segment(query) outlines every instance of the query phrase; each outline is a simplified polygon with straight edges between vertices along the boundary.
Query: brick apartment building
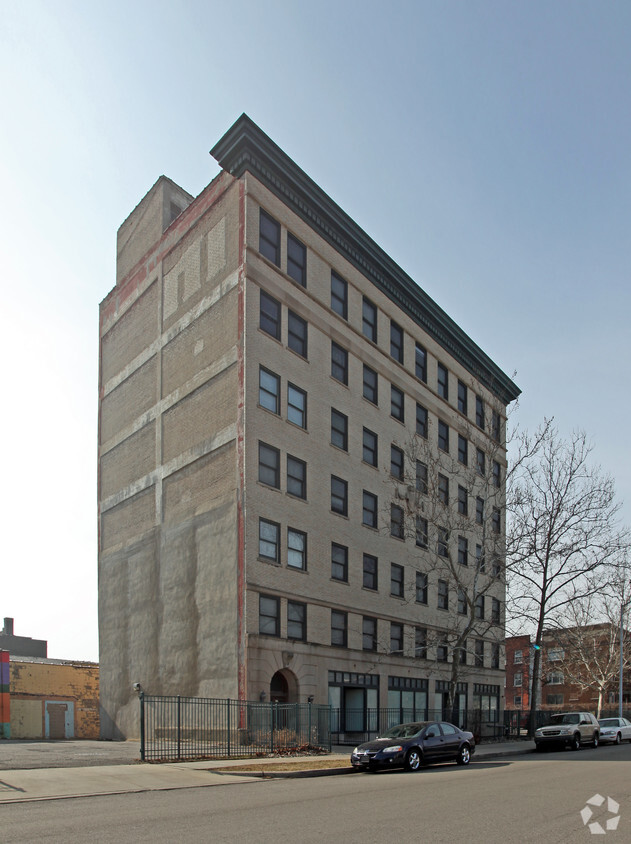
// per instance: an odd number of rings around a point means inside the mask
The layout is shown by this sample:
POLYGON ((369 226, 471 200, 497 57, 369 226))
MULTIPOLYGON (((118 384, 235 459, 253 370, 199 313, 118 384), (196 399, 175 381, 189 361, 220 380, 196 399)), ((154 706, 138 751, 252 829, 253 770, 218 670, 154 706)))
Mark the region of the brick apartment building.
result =
POLYGON ((99 451, 99 608, 102 734, 107 738, 138 735, 135 682, 151 693, 225 698, 328 702, 340 713, 340 730, 365 729, 366 712, 382 706, 400 707, 401 717, 422 717, 443 702, 454 658, 441 634, 467 616, 466 587, 475 577, 487 584, 475 607, 477 637, 459 653, 458 707, 503 706, 504 581, 502 564, 505 409, 520 390, 418 285, 271 140, 243 114, 211 150, 223 170, 196 199, 162 176, 118 230, 116 285, 100 306, 99 451), (469 577, 462 588, 436 568, 435 559, 457 559, 469 577), (456 529, 440 528, 419 513, 431 511, 435 497, 456 529), (426 442, 431 466, 411 458, 410 441, 426 442), (483 566, 490 535, 496 544, 493 566, 483 566), (493 507, 478 485, 493 478, 493 507), (403 528, 411 513, 416 520, 416 539, 403 528))

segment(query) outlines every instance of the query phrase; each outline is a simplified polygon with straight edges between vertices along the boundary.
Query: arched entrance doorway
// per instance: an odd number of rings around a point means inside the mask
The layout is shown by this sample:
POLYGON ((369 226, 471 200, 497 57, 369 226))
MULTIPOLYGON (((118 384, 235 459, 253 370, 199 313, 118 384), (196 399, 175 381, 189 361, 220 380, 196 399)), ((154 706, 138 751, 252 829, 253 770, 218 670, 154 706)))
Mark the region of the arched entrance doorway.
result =
POLYGON ((270 701, 279 703, 298 702, 298 684, 295 675, 287 669, 283 669, 276 672, 273 676, 270 683, 270 701))

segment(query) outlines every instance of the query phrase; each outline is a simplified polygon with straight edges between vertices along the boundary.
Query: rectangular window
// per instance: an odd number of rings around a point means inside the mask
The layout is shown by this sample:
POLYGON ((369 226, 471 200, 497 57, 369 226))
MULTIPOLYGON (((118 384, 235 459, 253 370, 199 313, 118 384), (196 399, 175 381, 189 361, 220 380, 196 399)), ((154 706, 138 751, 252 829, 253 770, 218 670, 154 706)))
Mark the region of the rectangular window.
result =
POLYGON ((486 456, 483 450, 477 447, 476 452, 476 461, 477 471, 479 475, 484 476, 486 471, 486 456))
POLYGON ((280 377, 274 373, 259 366, 259 405, 275 414, 280 414, 280 377))
POLYGON ((402 449, 394 445, 391 445, 391 476, 399 480, 404 480, 404 455, 402 449))
POLYGON ((377 341, 377 309, 373 302, 363 296, 362 307, 362 331, 365 337, 376 343, 377 341))
POLYGON ((499 413, 493 409, 492 413, 491 424, 491 434, 493 438, 496 442, 500 442, 501 428, 501 419, 499 413))
POLYGON ((501 469, 500 465, 497 461, 493 461, 492 468, 492 475, 493 485, 498 489, 501 485, 501 469))
POLYGON ((517 672, 514 674, 513 681, 513 686, 516 687, 521 687, 522 685, 523 680, 523 676, 522 672, 517 672))
POLYGON ((468 463, 468 442, 466 438, 461 435, 458 435, 458 461, 466 466, 468 463))
POLYGON ((514 664, 521 664, 523 660, 523 652, 520 648, 519 650, 515 650, 514 655, 514 664))
POLYGON ((484 620, 485 610, 485 595, 477 595, 475 600, 474 607, 474 617, 479 620, 484 620))
POLYGON ((259 440, 259 482, 275 488, 280 488, 280 450, 260 441, 259 440))
POLYGON ((464 566, 468 566, 468 539, 462 536, 458 536, 458 563, 464 566))
POLYGON ((458 587, 457 598, 457 610, 458 614, 467 615, 467 608, 466 593, 462 587, 458 587))
POLYGON ((428 521, 425 517, 416 516, 416 546, 423 548, 428 548, 428 521))
POLYGON ((305 462, 288 454, 287 457, 287 493, 302 499, 306 499, 307 495, 307 467, 305 462))
POLYGON ((348 295, 347 282, 344 280, 333 271, 331 271, 331 309, 346 320, 348 311, 348 295))
POLYGON ((438 486, 437 488, 439 501, 446 505, 449 503, 449 478, 439 473, 438 476, 438 486))
POLYGON ((390 626, 390 654, 403 654, 403 624, 392 622, 390 626))
POLYGON ((420 493, 426 495, 428 494, 428 468, 426 464, 420 461, 416 461, 416 490, 420 493))
POLYGON ((279 598, 272 596, 261 594, 259 596, 259 633, 265 635, 276 636, 280 636, 280 617, 279 598))
POLYGON ((463 665, 467 665, 467 644, 468 640, 466 638, 460 648, 459 659, 459 663, 463 665))
POLYGON ((404 422, 404 393, 392 384, 391 386, 391 416, 399 421, 404 422))
POLYGON ((514 707, 520 709, 522 705, 522 696, 520 695, 515 695, 513 698, 513 703, 514 707))
POLYGON ((480 497, 476 497, 476 523, 482 525, 484 522, 484 500, 480 497))
POLYGON ((427 439, 428 435, 428 412, 426 408, 417 403, 416 406, 416 433, 420 436, 427 439))
POLYGON ((347 612, 331 610, 331 646, 347 647, 347 612))
POLYGON ((363 506, 362 523, 367 526, 374 528, 377 528, 378 509, 378 500, 377 496, 364 490, 363 493, 363 506))
POLYGON ((378 558, 368 554, 363 554, 363 587, 369 589, 377 591, 378 586, 378 558))
POLYGON ((458 513, 467 517, 468 513, 468 493, 467 489, 461 486, 458 486, 458 513))
POLYGON ((493 508, 492 519, 492 529, 494 533, 499 535, 501 531, 501 523, 500 510, 497 508, 493 508))
POLYGON ((467 416, 468 400, 468 393, 466 385, 462 381, 458 380, 458 410, 467 416))
POLYGON ((475 667, 484 667, 484 640, 475 640, 475 667))
POLYGON ((287 415, 287 420, 304 429, 307 429, 307 395, 305 391, 288 382, 287 415))
POLYGON ((362 453, 364 462, 376 467, 378 464, 378 435, 368 429, 364 428, 363 431, 363 451, 362 453))
POLYGON ((448 383, 448 370, 443 364, 439 363, 437 365, 437 387, 438 395, 442 397, 443 399, 448 400, 449 396, 448 383))
POLYGON ((391 574, 390 595, 397 597, 404 597, 404 570, 403 566, 391 563, 391 574))
POLYGON ((427 605, 428 601, 428 577, 426 573, 418 572, 416 574, 416 602, 427 605))
POLYGON ((446 580, 438 579, 437 598, 437 607, 440 609, 448 610, 449 606, 449 599, 448 584, 446 580))
POLYGON ((306 265, 307 251, 305 245, 296 238, 295 236, 288 232, 287 237, 287 274, 302 286, 306 288, 306 265))
POLYGON ((368 366, 364 364, 363 369, 363 396, 369 401, 376 405, 378 404, 378 377, 376 372, 368 366))
POLYGON ((483 548, 481 544, 476 544, 476 567, 479 572, 485 572, 485 558, 483 552, 483 548))
POLYGON ((500 623, 501 605, 498 599, 493 597, 492 599, 491 619, 493 623, 498 624, 500 623))
POLYGON ((331 476, 331 511, 347 517, 348 511, 348 482, 336 476, 331 476))
POLYGON ((348 451, 348 416, 331 407, 331 444, 345 451, 348 451))
POLYGON ((421 659, 427 659, 427 629, 422 627, 415 627, 415 657, 421 659))
POLYGON ((449 558, 449 533, 447 529, 442 527, 437 527, 437 553, 439 557, 449 558))
POLYGON ((493 643, 492 647, 491 656, 491 669, 500 669, 500 643, 493 643))
POLYGON ((426 383, 427 381, 427 356, 425 348, 420 345, 421 344, 416 343, 415 348, 415 373, 417 378, 426 383))
POLYGON ((259 219, 259 252, 265 257, 277 266, 280 266, 280 224, 261 208, 259 219))
POLYGON ((446 635, 443 635, 437 645, 436 658, 438 662, 448 662, 448 640, 446 635))
POLYGON ((280 562, 280 525, 274 522, 260 518, 259 521, 259 557, 276 563, 280 562))
POLYGON ((404 539, 404 528, 403 509, 397 505, 391 504, 390 531, 390 535, 395 538, 404 539))
POLYGON ((476 425, 484 431, 485 425, 485 407, 483 399, 478 395, 476 395, 476 425))
POLYGON ((549 705, 562 705, 564 702, 564 698, 563 694, 546 694, 546 703, 549 705))
POLYGON ((259 326, 261 330, 278 340, 281 340, 281 306, 279 302, 264 291, 260 290, 260 317, 259 326))
POLYGON ((294 601, 287 601, 287 638, 302 641, 306 641, 307 614, 307 609, 306 604, 294 601))
POLYGON ((306 570, 307 566, 307 536, 304 532, 292 528, 288 528, 287 533, 287 563, 289 567, 302 570, 306 570))
POLYGON ((346 385, 348 384, 348 351, 332 341, 331 348, 331 376, 340 382, 346 385))
POLYGON ((375 618, 363 616, 362 625, 362 649, 368 651, 376 651, 377 647, 377 621, 375 618))
POLYGON ((438 423, 438 446, 442 451, 449 452, 449 426, 445 423, 439 420, 438 423))
POLYGON ((331 578, 343 582, 348 582, 348 547, 335 543, 331 543, 331 578))
POLYGON ((393 358, 400 363, 404 363, 403 330, 398 324, 391 320, 390 333, 390 353, 393 358))
POLYGON ((308 354, 308 322, 289 309, 288 314, 288 347, 293 351, 307 360, 308 354))

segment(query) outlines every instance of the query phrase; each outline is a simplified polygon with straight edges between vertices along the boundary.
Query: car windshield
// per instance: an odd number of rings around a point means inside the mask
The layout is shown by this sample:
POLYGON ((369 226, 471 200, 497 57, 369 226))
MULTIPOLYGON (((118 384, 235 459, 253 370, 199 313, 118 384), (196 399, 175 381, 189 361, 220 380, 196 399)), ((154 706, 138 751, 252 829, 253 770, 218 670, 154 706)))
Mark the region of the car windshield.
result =
POLYGON ((615 727, 619 726, 618 718, 610 718, 608 719, 600 719, 599 724, 604 727, 615 727))
POLYGON ((551 717, 549 721, 549 725, 570 724, 578 724, 580 720, 580 716, 577 714, 566 714, 562 715, 556 715, 551 717))
POLYGON ((391 728, 380 735, 380 738, 402 738, 402 739, 414 737, 416 735, 426 726, 428 722, 418 722, 416 723, 402 724, 391 728))

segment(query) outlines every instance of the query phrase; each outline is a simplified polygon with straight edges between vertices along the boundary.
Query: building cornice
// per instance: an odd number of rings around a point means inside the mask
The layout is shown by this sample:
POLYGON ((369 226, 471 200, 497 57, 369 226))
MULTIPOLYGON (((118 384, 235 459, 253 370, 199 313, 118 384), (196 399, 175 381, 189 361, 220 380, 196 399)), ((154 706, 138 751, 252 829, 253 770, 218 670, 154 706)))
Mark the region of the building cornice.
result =
POLYGON ((521 391, 514 383, 448 315, 353 220, 246 115, 242 114, 211 150, 211 154, 225 171, 237 178, 249 171, 405 312, 425 331, 495 395, 507 404, 517 398, 521 391))

